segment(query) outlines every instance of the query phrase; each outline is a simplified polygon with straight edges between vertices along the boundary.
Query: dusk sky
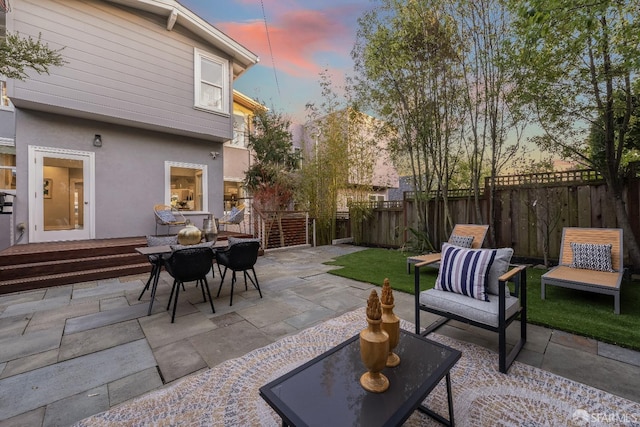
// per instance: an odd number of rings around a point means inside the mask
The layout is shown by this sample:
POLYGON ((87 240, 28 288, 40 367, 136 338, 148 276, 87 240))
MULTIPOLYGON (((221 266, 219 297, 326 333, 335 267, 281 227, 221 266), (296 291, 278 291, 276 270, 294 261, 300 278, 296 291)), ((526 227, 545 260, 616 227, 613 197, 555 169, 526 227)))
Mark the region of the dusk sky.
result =
POLYGON ((240 0, 224 1, 198 0, 178 0, 185 6, 259 56, 260 62, 235 81, 233 88, 252 98, 262 101, 269 107, 286 114, 296 121, 305 121, 305 104, 309 102, 320 103, 320 71, 328 69, 335 84, 341 84, 345 74, 352 74, 353 63, 350 55, 355 39, 358 18, 364 11, 373 8, 371 0, 240 0), (267 21, 273 56, 272 60, 265 28, 264 15, 267 21))

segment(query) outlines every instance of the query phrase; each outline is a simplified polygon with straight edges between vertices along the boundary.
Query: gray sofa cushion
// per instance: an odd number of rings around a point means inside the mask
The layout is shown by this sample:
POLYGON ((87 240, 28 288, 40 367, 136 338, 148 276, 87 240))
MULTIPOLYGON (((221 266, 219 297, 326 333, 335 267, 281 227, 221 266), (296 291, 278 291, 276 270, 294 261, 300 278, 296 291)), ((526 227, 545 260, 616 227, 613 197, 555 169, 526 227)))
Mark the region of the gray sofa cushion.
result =
MULTIPOLYGON (((499 299, 497 295, 487 294, 488 301, 482 301, 463 295, 434 289, 430 289, 419 293, 419 303, 429 308, 457 315, 476 322, 496 327, 498 327, 498 317, 499 299)), ((508 295, 506 298, 506 313, 505 318, 512 316, 517 312, 520 306, 518 298, 508 295)))

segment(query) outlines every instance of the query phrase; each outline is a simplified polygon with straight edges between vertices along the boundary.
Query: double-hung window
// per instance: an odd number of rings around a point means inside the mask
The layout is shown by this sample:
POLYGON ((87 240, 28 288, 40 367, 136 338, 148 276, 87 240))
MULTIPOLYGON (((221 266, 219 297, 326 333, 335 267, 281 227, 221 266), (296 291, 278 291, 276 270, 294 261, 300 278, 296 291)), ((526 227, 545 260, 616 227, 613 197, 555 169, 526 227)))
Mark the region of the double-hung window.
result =
POLYGON ((234 114, 233 137, 229 144, 230 145, 235 147, 239 147, 246 148, 247 144, 247 122, 245 116, 242 114, 234 114))
POLYGON ((194 49, 195 91, 195 98, 194 103, 196 108, 204 109, 210 111, 229 114, 229 62, 226 60, 196 48, 194 49))

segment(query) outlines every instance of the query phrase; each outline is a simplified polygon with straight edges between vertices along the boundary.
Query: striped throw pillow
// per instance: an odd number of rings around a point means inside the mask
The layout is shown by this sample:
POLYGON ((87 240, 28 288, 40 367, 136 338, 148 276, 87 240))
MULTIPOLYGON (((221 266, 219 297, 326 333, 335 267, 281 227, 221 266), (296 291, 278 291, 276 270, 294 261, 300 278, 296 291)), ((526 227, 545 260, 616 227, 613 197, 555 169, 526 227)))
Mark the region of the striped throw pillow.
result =
POLYGON ((495 250, 470 249, 462 248, 445 243, 443 244, 441 264, 435 286, 435 289, 462 294, 483 301, 488 301, 486 294, 489 272, 496 254, 495 250))

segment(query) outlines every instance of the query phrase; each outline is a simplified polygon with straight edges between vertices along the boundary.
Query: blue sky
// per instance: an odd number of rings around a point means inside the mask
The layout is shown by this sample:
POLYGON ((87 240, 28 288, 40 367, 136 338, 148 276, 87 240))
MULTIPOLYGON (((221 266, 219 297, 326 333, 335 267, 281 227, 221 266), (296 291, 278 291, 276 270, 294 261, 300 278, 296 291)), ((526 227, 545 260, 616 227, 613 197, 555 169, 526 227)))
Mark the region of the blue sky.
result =
POLYGON ((235 81, 234 88, 248 96, 263 102, 269 107, 286 114, 296 121, 305 121, 305 105, 310 102, 320 103, 320 71, 328 69, 333 81, 338 87, 344 79, 345 74, 352 74, 353 65, 350 55, 355 39, 358 17, 373 6, 372 0, 262 0, 235 0, 231 1, 193 0, 178 0, 185 6, 230 36, 260 57, 260 62, 235 81), (264 16, 267 22, 273 55, 272 59, 265 27, 264 16))

